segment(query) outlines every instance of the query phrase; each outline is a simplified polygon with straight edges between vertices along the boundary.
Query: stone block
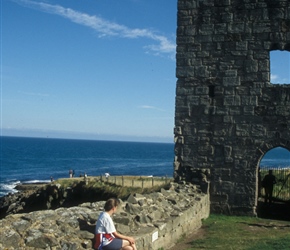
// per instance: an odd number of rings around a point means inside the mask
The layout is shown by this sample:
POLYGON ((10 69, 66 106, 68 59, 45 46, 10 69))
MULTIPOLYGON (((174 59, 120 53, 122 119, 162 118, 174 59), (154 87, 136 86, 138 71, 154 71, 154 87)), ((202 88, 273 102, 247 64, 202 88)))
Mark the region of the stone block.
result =
POLYGON ((240 77, 223 77, 223 85, 226 86, 239 86, 241 84, 240 79, 240 77))

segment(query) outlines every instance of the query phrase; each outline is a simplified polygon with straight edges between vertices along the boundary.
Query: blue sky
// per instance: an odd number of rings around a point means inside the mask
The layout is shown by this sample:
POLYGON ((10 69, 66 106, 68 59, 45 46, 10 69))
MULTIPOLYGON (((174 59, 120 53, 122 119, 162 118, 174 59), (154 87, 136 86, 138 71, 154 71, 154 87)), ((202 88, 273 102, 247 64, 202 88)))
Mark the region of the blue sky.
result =
POLYGON ((3 0, 2 6, 2 134, 10 133, 45 136, 84 137, 103 139, 154 140, 173 142, 175 84, 175 66, 176 1, 156 0, 121 0, 27 1, 18 1, 3 0))
MULTIPOLYGON (((177 0, 45 0, 41 1, 19 0, 1 0, 1 135, 76 138, 168 142, 173 142, 173 135, 176 79, 175 74, 175 55, 177 0)), ((290 83, 290 59, 289 52, 281 55, 273 55, 272 72, 274 82, 290 83)))

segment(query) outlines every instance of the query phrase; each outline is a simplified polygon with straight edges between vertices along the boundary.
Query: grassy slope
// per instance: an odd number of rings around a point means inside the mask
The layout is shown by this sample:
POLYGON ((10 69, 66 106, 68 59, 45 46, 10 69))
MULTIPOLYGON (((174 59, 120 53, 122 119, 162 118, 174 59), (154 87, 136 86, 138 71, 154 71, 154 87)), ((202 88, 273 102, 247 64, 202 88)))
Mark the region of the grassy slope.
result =
POLYGON ((92 193, 96 192, 101 193, 103 197, 100 197, 105 200, 109 197, 116 197, 122 199, 126 199, 130 194, 135 193, 145 194, 159 191, 163 188, 167 189, 170 184, 170 178, 166 184, 165 181, 156 179, 153 187, 151 180, 146 181, 150 184, 141 189, 141 186, 132 186, 132 179, 136 180, 135 184, 141 177, 135 177, 125 176, 124 179, 124 186, 114 184, 114 180, 108 182, 104 177, 103 181, 99 181, 99 177, 89 177, 88 180, 89 180, 87 184, 84 184, 84 178, 65 178, 54 181, 54 184, 59 184, 65 189, 68 187, 74 187, 78 186, 82 188, 85 193, 92 193))
POLYGON ((279 250, 290 249, 290 222, 286 221, 280 221, 263 219, 251 217, 223 216, 224 215, 210 215, 210 217, 203 222, 203 236, 194 240, 190 240, 187 244, 182 246, 182 238, 175 248, 180 250, 205 249, 224 249, 228 250, 232 249, 237 250, 271 250, 275 249, 279 250))

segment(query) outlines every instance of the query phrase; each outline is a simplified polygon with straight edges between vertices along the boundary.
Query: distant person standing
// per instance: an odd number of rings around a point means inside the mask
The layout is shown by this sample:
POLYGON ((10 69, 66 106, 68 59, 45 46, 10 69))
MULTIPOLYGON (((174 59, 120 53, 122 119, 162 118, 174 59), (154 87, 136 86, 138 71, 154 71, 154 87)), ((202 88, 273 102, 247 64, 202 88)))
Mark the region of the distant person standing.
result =
POLYGON ((262 185, 264 187, 265 191, 265 203, 267 203, 271 204, 272 202, 273 188, 275 183, 276 185, 277 181, 276 183, 276 178, 273 174, 273 170, 269 170, 268 174, 263 178, 262 185))
POLYGON ((88 174, 84 173, 84 181, 86 186, 88 184, 88 180, 87 175, 88 174))
POLYGON ((69 173, 69 177, 72 178, 73 176, 73 172, 70 168, 69 173))

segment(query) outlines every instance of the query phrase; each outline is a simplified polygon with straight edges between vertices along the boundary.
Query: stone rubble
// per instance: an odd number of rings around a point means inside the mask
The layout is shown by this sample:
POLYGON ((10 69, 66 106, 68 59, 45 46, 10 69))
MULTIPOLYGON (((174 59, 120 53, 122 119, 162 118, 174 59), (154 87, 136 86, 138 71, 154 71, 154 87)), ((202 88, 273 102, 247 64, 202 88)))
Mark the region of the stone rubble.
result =
MULTIPOLYGON (((181 236, 197 229, 201 226, 201 220, 208 217, 209 213, 209 199, 208 194, 203 193, 197 186, 190 184, 183 184, 172 183, 169 190, 162 189, 161 192, 157 192, 149 194, 131 194, 126 201, 122 201, 117 213, 113 217, 117 230, 123 234, 134 236, 139 250, 159 249, 161 248, 166 249, 173 245, 181 236)), ((98 202, 88 202, 77 206, 66 208, 61 207, 54 210, 44 210, 18 214, 11 214, 7 216, 0 221, 0 250, 26 250, 35 249, 58 250, 64 250, 93 249, 95 223, 100 213, 103 209, 105 201, 98 202)))

